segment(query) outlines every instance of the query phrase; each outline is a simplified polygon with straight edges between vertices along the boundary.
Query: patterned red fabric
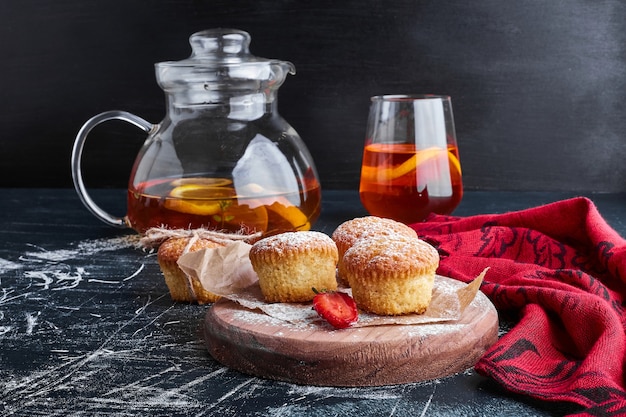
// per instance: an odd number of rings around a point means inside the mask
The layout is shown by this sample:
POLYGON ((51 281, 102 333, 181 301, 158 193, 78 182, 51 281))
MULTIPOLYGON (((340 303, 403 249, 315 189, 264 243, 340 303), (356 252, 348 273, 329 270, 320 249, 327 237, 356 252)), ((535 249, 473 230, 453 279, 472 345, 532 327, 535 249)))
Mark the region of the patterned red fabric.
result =
POLYGON ((605 222, 591 200, 580 197, 521 211, 491 215, 480 215, 463 218, 448 216, 431 215, 425 222, 411 225, 421 237, 437 247, 441 255, 439 274, 468 282, 486 267, 490 267, 481 289, 492 301, 501 315, 516 317, 515 325, 476 363, 476 371, 495 380, 508 390, 545 400, 572 402, 583 406, 582 416, 609 416, 626 415, 626 390, 624 376, 626 361, 626 316, 623 303, 626 297, 626 241, 605 222))

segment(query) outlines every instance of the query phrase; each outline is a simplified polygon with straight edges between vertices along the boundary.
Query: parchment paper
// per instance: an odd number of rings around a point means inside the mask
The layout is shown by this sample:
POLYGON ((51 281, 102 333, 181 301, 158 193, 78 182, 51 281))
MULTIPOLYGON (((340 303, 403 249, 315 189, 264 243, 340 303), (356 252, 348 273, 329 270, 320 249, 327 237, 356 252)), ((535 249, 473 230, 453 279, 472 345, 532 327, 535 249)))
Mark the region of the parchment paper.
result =
MULTIPOLYGON (((205 249, 189 253, 180 257, 178 264, 184 272, 192 278, 200 281, 205 289, 237 303, 249 309, 259 309, 269 316, 292 323, 302 323, 318 321, 319 317, 312 307, 312 303, 266 303, 258 284, 258 277, 252 267, 248 255, 251 245, 243 242, 234 242, 226 246, 213 249, 205 249)), ((351 326, 356 327, 398 324, 423 324, 458 320, 465 309, 476 296, 488 267, 469 284, 456 285, 443 277, 436 275, 431 302, 425 313, 396 316, 382 316, 359 311, 359 320, 351 326)), ((351 294, 351 289, 341 287, 337 290, 351 294)))

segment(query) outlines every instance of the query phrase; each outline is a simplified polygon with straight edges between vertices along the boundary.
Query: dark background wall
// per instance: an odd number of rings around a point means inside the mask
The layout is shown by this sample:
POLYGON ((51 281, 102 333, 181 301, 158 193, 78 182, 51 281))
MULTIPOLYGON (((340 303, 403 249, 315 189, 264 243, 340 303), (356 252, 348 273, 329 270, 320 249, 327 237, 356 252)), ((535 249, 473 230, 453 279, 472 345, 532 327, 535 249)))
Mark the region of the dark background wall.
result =
MULTIPOLYGON (((164 96, 155 81, 153 63, 184 58, 190 54, 188 35, 212 27, 234 27, 251 32, 254 55, 293 61, 298 71, 279 90, 279 111, 301 134, 314 157, 324 188, 357 188, 369 96, 386 93, 438 93, 452 96, 466 189, 626 191, 626 17, 626 2, 619 0, 532 0, 510 1, 369 0, 315 1, 273 0, 127 0, 87 1, 69 0, 19 0, 0 3, 0 83, 0 186, 71 187, 69 157, 76 131, 92 115, 110 109, 125 109, 156 123, 164 116, 164 96)), ((114 123, 91 136, 85 149, 84 166, 87 185, 94 187, 124 187, 143 134, 130 127, 114 123)))

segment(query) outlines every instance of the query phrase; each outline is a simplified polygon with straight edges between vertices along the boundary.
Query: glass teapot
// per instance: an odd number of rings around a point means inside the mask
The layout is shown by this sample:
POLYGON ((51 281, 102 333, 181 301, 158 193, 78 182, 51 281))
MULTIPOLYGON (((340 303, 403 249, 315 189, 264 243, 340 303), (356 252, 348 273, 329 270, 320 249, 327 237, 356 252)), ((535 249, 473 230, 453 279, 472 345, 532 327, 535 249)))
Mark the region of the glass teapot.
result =
POLYGON ((165 91, 167 111, 162 123, 153 124, 131 113, 120 111, 110 111, 94 116, 83 125, 75 139, 71 162, 74 185, 82 202, 99 219, 113 226, 130 227, 141 233, 152 227, 181 228, 204 228, 223 231, 276 233, 281 231, 308 230, 320 214, 321 188, 312 157, 298 134, 277 112, 277 91, 288 74, 296 74, 291 62, 255 57, 249 53, 250 35, 243 31, 232 29, 211 29, 190 35, 192 55, 186 60, 155 63, 157 83, 165 91), (81 156, 85 140, 92 129, 99 124, 112 119, 122 120, 143 129, 148 135, 134 163, 128 185, 126 217, 120 218, 105 212, 90 198, 83 181, 81 171, 81 156))

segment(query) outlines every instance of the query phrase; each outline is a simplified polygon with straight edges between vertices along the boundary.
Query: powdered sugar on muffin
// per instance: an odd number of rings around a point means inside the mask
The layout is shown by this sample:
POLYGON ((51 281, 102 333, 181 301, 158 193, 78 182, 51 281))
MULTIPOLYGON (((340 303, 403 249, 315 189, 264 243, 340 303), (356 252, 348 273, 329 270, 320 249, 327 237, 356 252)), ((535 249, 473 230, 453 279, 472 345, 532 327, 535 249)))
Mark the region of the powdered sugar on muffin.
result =
POLYGON ((436 249, 427 243, 416 238, 394 235, 386 236, 374 236, 359 240, 345 252, 343 259, 344 272, 352 288, 352 294, 359 308, 376 314, 387 315, 396 315, 412 313, 422 314, 431 301, 435 275, 439 262, 439 255, 436 249))
POLYGON ((343 267, 343 257, 346 251, 360 239, 376 236, 391 236, 398 235, 413 238, 417 238, 417 233, 410 227, 402 223, 390 219, 373 216, 368 216, 351 219, 343 223, 336 228, 331 237, 337 246, 339 256, 338 267, 338 275, 341 280, 348 284, 343 267))
POLYGON ((266 301, 271 302, 300 302, 311 301, 315 295, 313 288, 320 290, 333 290, 337 289, 336 272, 336 267, 338 259, 338 253, 336 245, 330 237, 320 232, 310 231, 288 232, 264 238, 252 245, 249 255, 253 267, 259 278, 259 285, 266 301))

